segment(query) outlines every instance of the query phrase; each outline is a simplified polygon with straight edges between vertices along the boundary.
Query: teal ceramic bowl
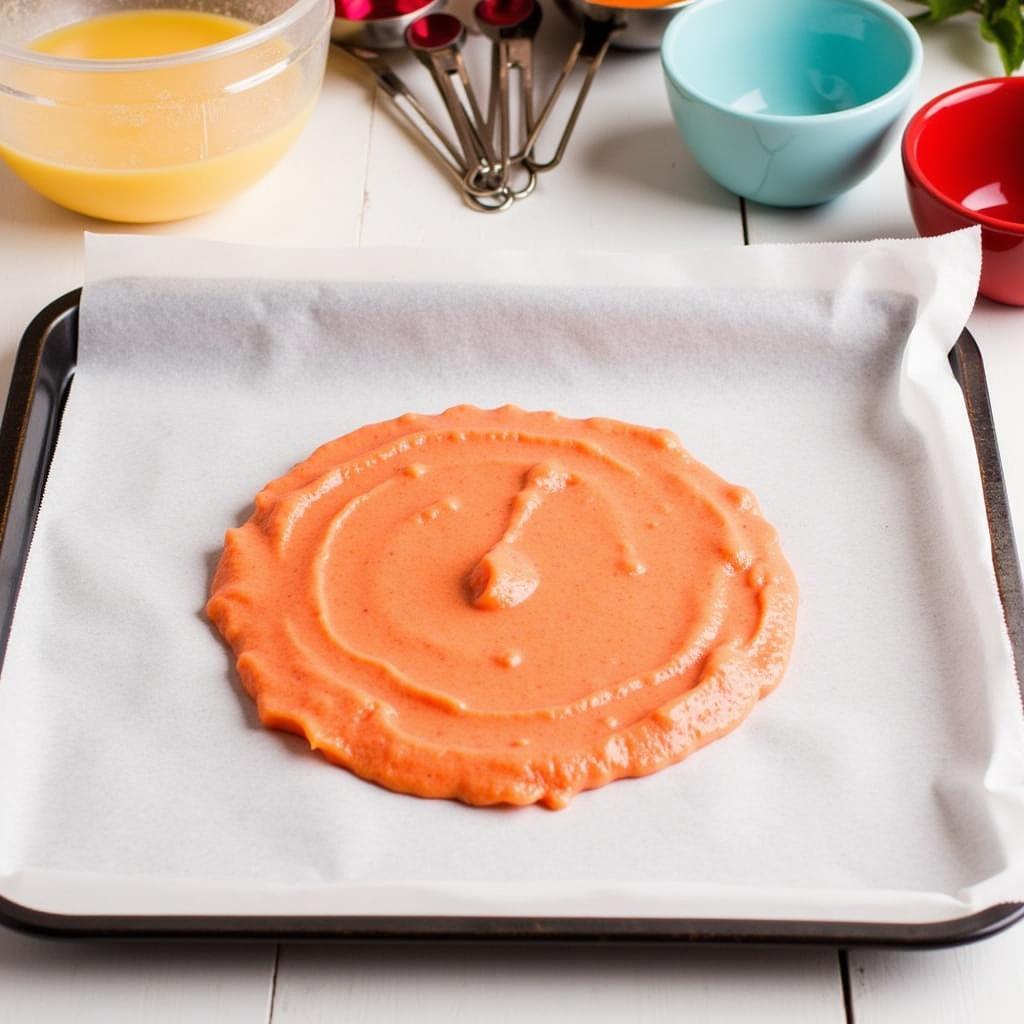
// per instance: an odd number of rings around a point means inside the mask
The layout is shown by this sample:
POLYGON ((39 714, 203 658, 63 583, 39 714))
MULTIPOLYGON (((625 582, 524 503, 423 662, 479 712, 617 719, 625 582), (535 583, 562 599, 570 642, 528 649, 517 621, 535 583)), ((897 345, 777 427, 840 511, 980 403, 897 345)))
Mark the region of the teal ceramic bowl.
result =
POLYGON ((921 67, 921 44, 915 29, 907 19, 880 0, 701 0, 680 12, 669 24, 662 42, 661 57, 672 112, 681 135, 699 164, 724 187, 751 200, 777 206, 807 206, 827 201, 855 185, 873 169, 897 134, 897 124, 909 106, 921 67))

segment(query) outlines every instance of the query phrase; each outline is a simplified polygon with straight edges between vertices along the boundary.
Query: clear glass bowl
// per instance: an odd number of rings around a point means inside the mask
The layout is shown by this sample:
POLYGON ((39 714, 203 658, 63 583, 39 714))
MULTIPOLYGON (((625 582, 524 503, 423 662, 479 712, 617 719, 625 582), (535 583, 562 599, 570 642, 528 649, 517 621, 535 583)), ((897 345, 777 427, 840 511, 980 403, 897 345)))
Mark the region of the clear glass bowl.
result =
POLYGON ((15 0, 0 7, 0 154, 19 177, 48 198, 73 210, 104 219, 139 223, 180 219, 210 210, 254 183, 282 156, 300 132, 318 96, 323 78, 334 9, 332 0, 15 0), (195 10, 239 19, 256 26, 248 32, 210 46, 161 57, 98 61, 58 57, 25 49, 26 44, 58 28, 88 18, 127 10, 195 10))

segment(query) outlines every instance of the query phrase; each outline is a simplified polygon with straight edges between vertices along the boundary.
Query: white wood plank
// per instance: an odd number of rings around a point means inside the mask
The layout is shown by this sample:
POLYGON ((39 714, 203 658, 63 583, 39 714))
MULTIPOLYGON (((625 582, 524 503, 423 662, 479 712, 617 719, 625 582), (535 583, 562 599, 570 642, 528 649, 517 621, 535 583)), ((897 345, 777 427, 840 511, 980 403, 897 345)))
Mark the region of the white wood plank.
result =
POLYGON ((856 952, 850 953, 851 983, 857 1024, 1017 1024, 1024 1019, 1024 928, 1019 926, 981 943, 952 950, 900 953, 856 952))
POLYGON ((437 948, 374 950, 318 946, 283 946, 279 965, 272 1024, 376 1024, 482 1022, 489 1024, 565 1024, 586 1015, 591 1024, 658 1024, 692 1019, 717 1024, 801 1024, 840 1024, 845 1020, 836 954, 829 952, 775 952, 740 950, 596 949, 533 949, 437 948))
POLYGON ((5 1024, 66 1024, 73 1021, 85 1024, 242 1024, 266 1024, 269 1015, 275 948, 272 944, 242 946, 206 945, 57 943, 20 936, 0 928, 0 1020, 5 1024))

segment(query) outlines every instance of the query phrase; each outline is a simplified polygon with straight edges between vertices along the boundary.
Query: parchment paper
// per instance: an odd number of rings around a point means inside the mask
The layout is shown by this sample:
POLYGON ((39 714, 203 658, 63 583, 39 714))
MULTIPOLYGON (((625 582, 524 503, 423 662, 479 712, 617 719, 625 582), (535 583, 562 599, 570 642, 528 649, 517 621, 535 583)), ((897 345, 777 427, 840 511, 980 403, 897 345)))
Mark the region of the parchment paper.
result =
POLYGON ((165 239, 90 238, 78 365, 22 589, 0 686, 0 894, 63 912, 410 913, 770 916, 897 920, 934 920, 1024 896, 1024 725, 992 571, 977 465, 962 399, 945 360, 972 306, 979 269, 978 235, 968 232, 938 239, 659 255, 372 251, 279 252, 165 239), (226 649, 201 613, 225 529, 245 519, 254 493, 322 442, 370 421, 469 401, 615 417, 674 429, 697 458, 758 494, 802 585, 797 644, 787 678, 738 731, 661 774, 581 795, 567 811, 484 809, 394 795, 330 766, 296 739, 260 728, 226 649))

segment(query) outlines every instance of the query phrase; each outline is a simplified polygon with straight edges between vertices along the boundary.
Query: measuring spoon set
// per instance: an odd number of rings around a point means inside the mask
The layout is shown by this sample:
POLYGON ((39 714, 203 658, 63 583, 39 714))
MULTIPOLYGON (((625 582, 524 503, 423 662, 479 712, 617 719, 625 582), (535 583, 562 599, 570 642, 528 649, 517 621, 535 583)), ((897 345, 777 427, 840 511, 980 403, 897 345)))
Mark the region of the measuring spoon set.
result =
POLYGON ((560 8, 580 26, 580 32, 547 99, 537 110, 534 103, 534 43, 543 15, 537 0, 478 0, 472 12, 476 29, 491 43, 490 85, 485 105, 480 103, 462 55, 468 28, 457 16, 441 10, 447 0, 338 0, 333 41, 371 72, 399 115, 425 143, 455 183, 468 207, 480 212, 501 212, 534 192, 538 175, 551 170, 561 162, 594 78, 613 41, 628 48, 657 48, 664 25, 686 1, 659 8, 620 8, 578 0, 558 0, 560 8), (449 126, 439 125, 392 67, 385 53, 405 47, 428 71, 447 111, 449 126), (576 97, 552 155, 542 160, 534 150, 576 66, 585 69, 576 97), (518 86, 518 119, 513 117, 513 78, 518 86))

